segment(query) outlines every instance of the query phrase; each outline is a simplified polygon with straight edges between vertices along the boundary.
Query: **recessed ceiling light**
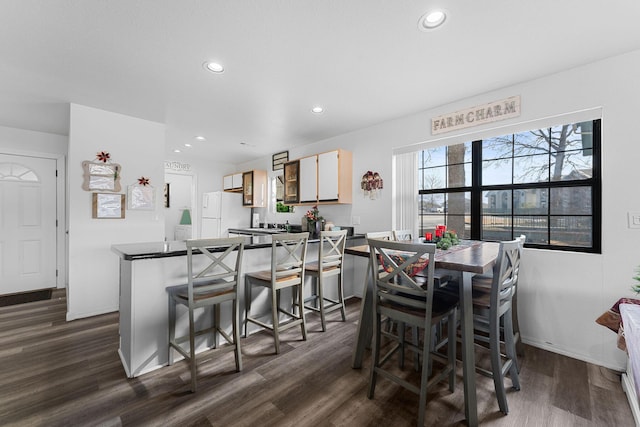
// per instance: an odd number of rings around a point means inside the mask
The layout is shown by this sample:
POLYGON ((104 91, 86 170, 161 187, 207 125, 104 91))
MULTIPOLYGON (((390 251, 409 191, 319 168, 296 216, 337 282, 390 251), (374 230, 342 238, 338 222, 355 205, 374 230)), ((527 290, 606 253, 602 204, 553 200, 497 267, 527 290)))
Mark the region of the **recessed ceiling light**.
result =
POLYGON ((318 114, 322 113, 324 110, 323 108, 319 106, 316 106, 311 109, 311 110, 313 113, 318 114))
POLYGON ((446 12, 440 8, 436 10, 432 10, 426 13, 419 19, 418 24, 419 29, 423 30, 432 30, 442 25, 445 21, 447 17, 446 12))
POLYGON ((204 66, 208 71, 219 74, 224 72, 224 68, 221 64, 213 62, 206 62, 205 61, 204 66))
POLYGON ((185 147, 190 147, 188 148, 192 147, 192 144, 188 143, 187 143, 184 144, 185 147))
POLYGON ((195 140, 200 141, 205 141, 206 139, 205 137, 201 136, 197 136, 196 135, 195 140))
POLYGON ((182 151, 178 149, 174 149, 174 151, 173 149, 174 153, 179 153, 182 151))

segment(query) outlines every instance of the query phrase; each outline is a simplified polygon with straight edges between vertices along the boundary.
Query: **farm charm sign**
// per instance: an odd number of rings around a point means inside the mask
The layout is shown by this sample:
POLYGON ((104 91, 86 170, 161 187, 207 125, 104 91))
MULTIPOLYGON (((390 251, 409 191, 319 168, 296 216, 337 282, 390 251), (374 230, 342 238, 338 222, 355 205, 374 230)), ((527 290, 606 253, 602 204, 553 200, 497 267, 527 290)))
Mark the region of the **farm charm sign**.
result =
POLYGON ((486 104, 461 110, 432 118, 431 130, 433 135, 440 134, 461 129, 516 117, 520 115, 520 96, 514 96, 503 100, 491 102, 486 104))

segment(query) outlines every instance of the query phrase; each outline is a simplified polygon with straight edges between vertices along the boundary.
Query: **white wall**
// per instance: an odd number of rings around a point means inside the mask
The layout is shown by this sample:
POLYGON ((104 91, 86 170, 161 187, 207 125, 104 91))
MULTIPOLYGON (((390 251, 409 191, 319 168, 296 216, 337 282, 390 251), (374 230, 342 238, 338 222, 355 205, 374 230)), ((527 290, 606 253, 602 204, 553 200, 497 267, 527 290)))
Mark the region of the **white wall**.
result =
POLYGON ((164 215, 162 205, 162 192, 164 180, 164 159, 165 129, 163 124, 148 121, 79 105, 71 104, 68 161, 69 274, 67 320, 119 310, 119 267, 118 258, 110 249, 112 244, 133 242, 162 241, 164 237, 164 215), (110 152, 112 161, 121 165, 121 175, 122 193, 126 193, 127 186, 136 183, 139 177, 145 176, 156 189, 156 207, 155 211, 126 210, 124 219, 92 219, 92 192, 82 190, 83 176, 82 161, 95 159, 98 151, 110 152))
MULTIPOLYGON (((445 135, 463 140, 471 140, 479 134, 500 133, 503 126, 527 127, 525 123, 587 109, 602 107, 603 254, 588 254, 526 249, 519 298, 520 323, 524 341, 557 352, 612 368, 623 369, 625 356, 615 345, 616 335, 595 323, 595 319, 621 297, 635 297, 630 290, 634 270, 640 263, 640 230, 627 228, 627 211, 640 212, 640 198, 635 193, 635 174, 640 153, 635 126, 640 105, 640 85, 636 82, 640 71, 640 50, 631 53, 471 98, 289 151, 291 159, 336 148, 343 148, 353 152, 354 180, 354 201, 351 207, 320 208, 339 211, 339 215, 359 216, 362 224, 355 229, 360 232, 388 229, 392 226, 391 172, 393 149, 432 141, 433 147, 442 144, 442 139, 430 135, 431 117, 515 95, 521 95, 522 115, 517 118, 445 135), (382 197, 374 201, 363 198, 358 179, 368 170, 377 170, 386 181, 382 197)), ((241 165, 241 169, 258 168, 270 170, 270 157, 241 165)))

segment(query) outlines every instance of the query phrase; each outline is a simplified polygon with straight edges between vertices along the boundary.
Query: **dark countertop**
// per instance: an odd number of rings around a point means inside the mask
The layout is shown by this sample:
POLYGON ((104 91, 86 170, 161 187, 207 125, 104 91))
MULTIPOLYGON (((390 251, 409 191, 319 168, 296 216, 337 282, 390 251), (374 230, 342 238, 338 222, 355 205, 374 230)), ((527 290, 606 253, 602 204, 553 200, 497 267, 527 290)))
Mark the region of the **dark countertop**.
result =
MULTIPOLYGON (((119 244, 115 244, 111 246, 111 250, 118 255, 121 259, 129 261, 144 259, 150 259, 180 256, 186 256, 187 252, 185 241, 168 241, 166 242, 150 242, 119 244)), ((247 235, 245 242, 245 249, 249 249, 266 248, 271 247, 271 233, 262 235, 247 235)), ((364 238, 364 235, 356 235, 347 237, 348 240, 364 238)), ((318 239, 309 239, 307 243, 313 243, 318 242, 318 239)))

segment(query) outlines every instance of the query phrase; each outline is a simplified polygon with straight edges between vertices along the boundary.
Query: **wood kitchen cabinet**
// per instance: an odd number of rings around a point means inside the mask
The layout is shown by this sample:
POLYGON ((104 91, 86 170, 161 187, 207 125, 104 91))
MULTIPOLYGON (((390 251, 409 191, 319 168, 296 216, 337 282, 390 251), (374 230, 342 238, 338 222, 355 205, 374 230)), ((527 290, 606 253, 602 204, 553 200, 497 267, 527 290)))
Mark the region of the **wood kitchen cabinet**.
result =
POLYGON ((223 178, 223 190, 229 192, 241 192, 243 187, 243 173, 234 173, 236 174, 225 175, 223 178))
POLYGON ((284 164, 283 169, 284 188, 283 201, 284 204, 295 204, 300 202, 299 185, 299 160, 294 160, 284 164))
POLYGON ((258 170, 254 170, 252 171, 244 172, 242 175, 242 180, 243 206, 248 207, 266 207, 266 199, 267 177, 266 171, 258 170))
MULTIPOLYGON (((297 187, 298 195, 297 200, 291 192, 291 198, 287 200, 287 175, 285 171, 285 204, 333 204, 352 203, 352 153, 345 150, 335 150, 299 159, 297 161, 289 162, 284 166, 291 165, 290 171, 295 171, 292 163, 297 162, 297 187)), ((293 180, 290 186, 293 190, 293 180)))

